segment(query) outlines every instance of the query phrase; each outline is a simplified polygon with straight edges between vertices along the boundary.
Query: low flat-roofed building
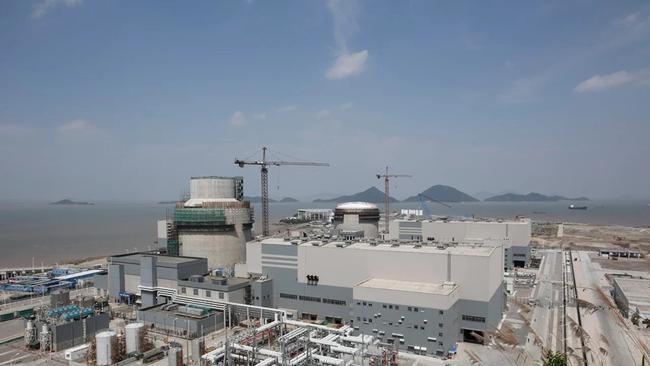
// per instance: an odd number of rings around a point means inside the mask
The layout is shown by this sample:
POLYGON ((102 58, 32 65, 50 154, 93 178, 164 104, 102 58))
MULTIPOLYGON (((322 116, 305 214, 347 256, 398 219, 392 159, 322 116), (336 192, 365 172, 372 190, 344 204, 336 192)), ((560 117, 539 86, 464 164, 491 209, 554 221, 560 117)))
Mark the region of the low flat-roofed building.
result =
POLYGON ((455 220, 439 219, 435 220, 427 219, 397 219, 390 222, 390 233, 388 239, 399 240, 446 243, 460 243, 466 241, 482 241, 486 244, 504 247, 504 268, 525 267, 530 262, 530 246, 532 227, 530 219, 521 218, 512 220, 483 219, 455 220))
POLYGON ((457 339, 472 341, 471 333, 481 333, 497 326, 502 316, 505 298, 503 284, 503 256, 501 247, 484 245, 431 246, 418 242, 400 243, 324 241, 294 240, 287 238, 267 238, 260 241, 252 241, 247 244, 247 264, 249 273, 263 276, 272 281, 273 306, 288 310, 299 317, 312 320, 319 319, 335 323, 349 323, 359 330, 368 330, 379 335, 380 330, 387 334, 392 327, 401 327, 404 331, 396 344, 404 350, 412 346, 425 347, 429 354, 447 354, 457 339), (407 336, 405 329, 410 329, 411 335, 407 336), (404 311, 398 315, 391 311, 404 311), (426 321, 433 325, 421 324, 426 321))
POLYGON ((640 316, 645 319, 650 318, 650 279, 633 278, 623 277, 614 277, 613 280, 614 287, 613 294, 614 299, 622 314, 629 319, 637 310, 640 316))
POLYGON ((134 253, 107 257, 108 271, 107 289, 108 295, 114 298, 119 298, 125 294, 141 297, 142 305, 146 307, 152 306, 158 303, 156 287, 176 288, 178 280, 185 280, 194 275, 205 275, 208 271, 206 258, 168 256, 148 253, 134 253), (141 285, 154 290, 141 290, 141 285))

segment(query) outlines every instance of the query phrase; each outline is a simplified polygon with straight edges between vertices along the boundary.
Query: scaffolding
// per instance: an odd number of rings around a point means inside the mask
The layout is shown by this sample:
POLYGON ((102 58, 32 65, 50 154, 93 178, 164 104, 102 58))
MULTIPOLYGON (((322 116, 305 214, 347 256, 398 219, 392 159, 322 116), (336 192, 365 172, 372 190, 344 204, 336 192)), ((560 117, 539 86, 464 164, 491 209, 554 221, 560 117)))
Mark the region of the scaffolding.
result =
POLYGON ((219 225, 226 225, 226 219, 225 210, 222 208, 180 208, 176 207, 174 213, 174 221, 176 225, 219 225))

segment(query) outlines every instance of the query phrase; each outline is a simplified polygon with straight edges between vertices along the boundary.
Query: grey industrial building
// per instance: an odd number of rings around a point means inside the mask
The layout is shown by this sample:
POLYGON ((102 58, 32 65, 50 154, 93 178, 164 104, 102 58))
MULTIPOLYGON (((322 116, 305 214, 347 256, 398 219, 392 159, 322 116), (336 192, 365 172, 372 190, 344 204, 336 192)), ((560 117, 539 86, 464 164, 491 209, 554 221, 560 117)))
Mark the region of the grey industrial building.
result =
MULTIPOLYGON (((505 301, 503 282, 503 256, 500 246, 425 246, 417 242, 399 244, 370 241, 327 242, 308 240, 299 241, 286 238, 269 238, 247 243, 247 270, 254 276, 260 276, 272 282, 273 306, 293 314, 298 318, 352 324, 359 331, 373 335, 387 343, 394 343, 402 349, 415 349, 428 354, 446 355, 458 340, 477 341, 473 335, 496 328, 500 320, 505 301)), ((257 297, 258 293, 253 289, 252 296, 257 297)))
POLYGON ((650 279, 625 277, 624 276, 613 277, 613 297, 622 314, 627 318, 631 317, 634 313, 638 312, 639 316, 645 319, 650 319, 650 279))
POLYGON ((169 256, 146 253, 129 254, 112 256, 107 258, 108 268, 108 276, 106 287, 109 296, 116 300, 125 295, 133 295, 141 297, 142 307, 148 307, 158 304, 157 298, 159 295, 157 291, 141 290, 139 286, 172 288, 176 288, 179 280, 187 280, 194 275, 204 275, 208 273, 207 258, 169 256))
POLYGON ((509 269, 516 267, 526 267, 530 261, 530 248, 532 225, 530 219, 520 218, 512 220, 480 219, 457 220, 439 219, 399 219, 391 221, 389 239, 411 241, 446 243, 475 243, 482 242, 486 245, 502 246, 504 255, 504 268, 509 269))

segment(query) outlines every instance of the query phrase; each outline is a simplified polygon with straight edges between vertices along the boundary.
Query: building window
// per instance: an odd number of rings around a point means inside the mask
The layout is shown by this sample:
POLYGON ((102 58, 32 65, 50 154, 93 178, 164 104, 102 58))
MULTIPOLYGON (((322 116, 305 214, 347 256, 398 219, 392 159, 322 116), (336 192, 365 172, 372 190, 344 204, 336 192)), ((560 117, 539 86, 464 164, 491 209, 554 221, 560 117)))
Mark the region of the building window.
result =
POLYGON ((410 306, 406 309, 408 309, 408 311, 412 311, 412 307, 410 306))
POLYGON ((366 306, 368 304, 365 302, 363 302, 363 306, 366 306))
POLYGON ((420 326, 420 329, 423 330, 426 328, 424 326, 420 326))
POLYGON ((300 295, 299 298, 299 300, 305 301, 316 302, 321 302, 321 298, 308 296, 304 296, 300 295))
POLYGON ((462 320, 469 321, 484 323, 486 322, 485 317, 481 317, 468 315, 462 315, 462 320))
POLYGON ((443 323, 439 323, 439 325, 438 323, 439 327, 443 327, 443 323))
POLYGON ((184 287, 181 288, 181 293, 184 294, 186 294, 186 288, 184 287))
POLYGON ((442 315, 444 314, 444 311, 443 310, 439 310, 439 314, 442 315))
POLYGON ((398 310, 399 310, 399 305, 395 305, 395 309, 398 310))
POLYGON ((357 321, 361 321, 361 317, 357 316, 357 321))
POLYGON ((211 298, 211 292, 210 290, 206 290, 205 292, 205 296, 209 298, 210 296, 211 298))
POLYGON ((297 299, 297 295, 282 293, 279 294, 280 298, 295 299, 297 299))
POLYGON ((414 311, 417 312, 419 312, 419 308, 415 307, 414 306, 414 311))
POLYGON ((346 302, 342 300, 338 300, 332 299, 323 298, 322 301, 324 303, 336 305, 345 306, 346 304, 346 302))
POLYGON ((199 290, 197 289, 193 289, 193 295, 198 296, 199 294, 199 290))
POLYGON ((440 336, 438 337, 442 337, 443 335, 443 333, 441 332, 437 334, 440 336))
POLYGON ((223 292, 219 292, 219 299, 224 299, 224 293, 223 292))
POLYGON ((383 308, 387 308, 386 304, 383 304, 382 306, 383 308))
POLYGON ((393 309, 393 305, 389 305, 389 309, 393 309))

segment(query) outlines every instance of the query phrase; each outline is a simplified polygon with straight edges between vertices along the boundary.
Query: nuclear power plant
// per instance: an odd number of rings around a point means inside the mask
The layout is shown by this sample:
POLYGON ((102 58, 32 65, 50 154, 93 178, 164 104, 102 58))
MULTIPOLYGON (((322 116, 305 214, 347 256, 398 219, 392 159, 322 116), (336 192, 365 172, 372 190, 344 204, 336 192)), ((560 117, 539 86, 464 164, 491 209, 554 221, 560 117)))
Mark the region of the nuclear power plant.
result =
POLYGON ((207 258, 209 269, 221 269, 232 272, 236 263, 244 263, 246 254, 246 242, 251 241, 254 218, 250 202, 243 200, 243 177, 226 177, 210 176, 208 177, 191 177, 190 182, 190 197, 187 201, 177 203, 173 215, 173 221, 175 238, 172 243, 170 252, 189 257, 200 257, 207 258), (178 245, 177 251, 173 245, 178 245))
POLYGON ((65 349, 66 359, 77 365, 85 361, 100 365, 148 363, 167 357, 170 365, 327 365, 356 366, 365 364, 395 366, 406 353, 446 360, 457 356, 459 343, 484 343, 501 324, 510 286, 504 280, 504 270, 529 265, 531 220, 460 220, 388 215, 390 232, 380 230, 380 208, 370 202, 343 202, 330 209, 301 209, 296 215, 331 213, 331 220, 302 220, 275 235, 253 235, 253 207, 244 198, 243 177, 202 176, 190 178, 190 196, 176 203, 165 220, 158 222, 159 249, 108 256, 105 269, 88 270, 59 279, 82 279, 92 285, 97 296, 90 302, 74 306, 59 292, 52 293, 52 304, 35 313, 25 327, 25 344, 55 351, 65 349))

